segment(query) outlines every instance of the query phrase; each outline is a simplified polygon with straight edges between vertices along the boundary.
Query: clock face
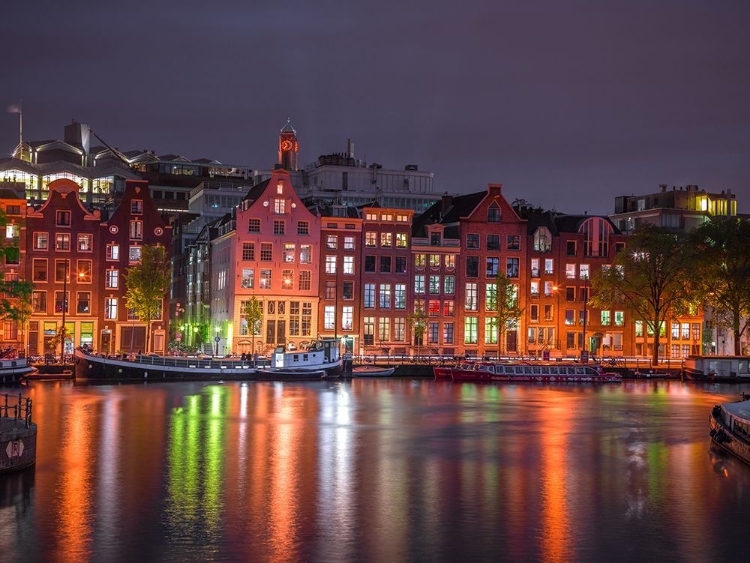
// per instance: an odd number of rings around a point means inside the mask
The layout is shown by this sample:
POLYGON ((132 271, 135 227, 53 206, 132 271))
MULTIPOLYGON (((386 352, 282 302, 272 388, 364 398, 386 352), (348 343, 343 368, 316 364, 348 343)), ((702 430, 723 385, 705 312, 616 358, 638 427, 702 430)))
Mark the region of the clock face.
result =
POLYGON ((292 142, 289 140, 283 140, 281 143, 281 147, 283 151, 288 151, 292 149, 292 142))

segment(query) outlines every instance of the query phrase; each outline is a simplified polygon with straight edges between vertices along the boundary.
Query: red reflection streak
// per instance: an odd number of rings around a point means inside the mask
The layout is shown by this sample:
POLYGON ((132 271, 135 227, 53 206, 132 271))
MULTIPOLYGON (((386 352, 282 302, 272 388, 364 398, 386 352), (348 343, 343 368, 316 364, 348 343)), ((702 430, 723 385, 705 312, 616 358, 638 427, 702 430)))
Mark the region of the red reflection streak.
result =
POLYGON ((71 409, 64 418, 67 424, 63 431, 63 439, 61 455, 65 471, 60 477, 57 502, 60 526, 58 527, 59 541, 55 556, 58 561, 77 562, 85 560, 90 554, 89 545, 92 539, 92 527, 89 515, 92 502, 90 495, 93 488, 91 484, 92 444, 91 445, 90 408, 97 402, 93 400, 85 401, 80 398, 71 403, 71 409))
POLYGON ((565 455, 567 436, 571 426, 569 408, 565 404, 567 398, 551 395, 547 398, 551 404, 540 412, 540 425, 542 445, 541 488, 541 512, 542 527, 541 544, 542 560, 546 562, 562 562, 569 560, 570 550, 570 526, 568 510, 566 475, 567 471, 565 455))

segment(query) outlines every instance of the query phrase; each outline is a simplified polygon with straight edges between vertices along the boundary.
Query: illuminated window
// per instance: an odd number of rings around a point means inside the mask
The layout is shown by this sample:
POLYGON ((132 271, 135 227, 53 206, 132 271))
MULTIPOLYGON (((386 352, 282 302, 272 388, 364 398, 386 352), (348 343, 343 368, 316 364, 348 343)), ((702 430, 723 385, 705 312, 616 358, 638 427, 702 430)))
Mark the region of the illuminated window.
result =
POLYGON ((337 257, 334 255, 327 255, 325 259, 325 273, 330 274, 336 274, 336 262, 337 257))
POLYGON ((32 291, 32 313, 47 313, 47 295, 46 291, 32 291))
POLYGON ((449 254, 445 256, 445 259, 444 264, 446 269, 455 269, 455 255, 453 254, 449 254))
POLYGON ((429 278, 429 294, 439 294, 440 292, 441 279, 439 275, 431 275, 429 278))
POLYGON ((465 290, 466 290, 465 303, 465 310, 470 311, 476 311, 478 308, 478 291, 476 283, 466 283, 465 290))
POLYGON ((465 344, 477 344, 478 338, 478 319, 475 317, 465 317, 465 344))
POLYGON ((93 234, 78 234, 78 250, 82 252, 88 252, 92 251, 93 234))
POLYGON ((342 330, 352 330, 353 326, 353 306, 344 306, 342 309, 342 330))
POLYGON ((131 214, 142 214, 143 212, 143 201, 141 200, 137 200, 133 199, 135 200, 131 200, 131 214))
POLYGON ((289 269, 288 270, 284 269, 286 270, 282 270, 282 285, 283 289, 288 290, 293 290, 293 270, 289 269))
POLYGON ((349 275, 354 275, 354 256, 345 256, 343 264, 343 273, 349 275))
POLYGON ((105 289, 115 289, 119 287, 119 270, 105 270, 105 289))
POLYGON ((139 220, 131 220, 129 224, 129 238, 132 240, 143 240, 143 221, 139 220))
POLYGON ((376 247, 377 241, 377 233, 375 232, 369 231, 365 233, 365 246, 368 247, 376 247))
POLYGON ((118 298, 105 298, 105 319, 117 319, 118 311, 118 298))
POLYGON ((347 236, 345 237, 344 238, 344 249, 347 250, 355 250, 355 238, 351 236, 347 236))
POLYGON ((304 245, 300 245, 300 263, 307 264, 312 262, 312 246, 303 244, 304 245))
POLYGON ((48 233, 34 233, 34 250, 47 250, 49 247, 48 233))
POLYGON ((485 325, 484 329, 485 335, 485 344, 498 344, 498 321, 497 317, 490 317, 485 319, 485 325))
POLYGON ((379 307, 382 309, 390 309, 391 305, 391 284, 380 284, 379 307))
POLYGON ((390 341, 390 318, 381 318, 377 321, 379 321, 378 330, 378 334, 381 341, 390 341))
POLYGON ((243 268, 241 271, 241 287, 244 289, 250 289, 254 288, 254 269, 243 268))
POLYGON ((275 199, 274 200, 274 213, 279 214, 284 214, 285 212, 285 204, 286 200, 281 198, 277 198, 275 199))
POLYGON ((338 236, 336 235, 327 235, 326 238, 326 248, 329 249, 337 249, 338 245, 338 236))
POLYGON ((70 234, 66 233, 57 233, 56 236, 55 246, 55 250, 60 251, 70 251, 70 234))
POLYGON ((425 275, 414 275, 414 292, 417 294, 425 294, 425 275))
POLYGON ((394 284, 394 309, 406 309, 406 284, 394 284))
POLYGON ((407 234, 405 233, 396 233, 396 247, 402 248, 406 248, 407 246, 407 234))
POLYGON ((119 245, 115 244, 108 244, 106 247, 106 260, 119 260, 119 245))
POLYGON ((269 269, 260 269, 260 274, 259 289, 272 289, 272 271, 269 269))
POLYGON ((455 291, 455 276, 451 275, 446 275, 444 278, 444 284, 443 293, 447 295, 453 295, 455 291))
POLYGON ((286 263, 292 263, 295 261, 296 247, 295 243, 285 243, 283 251, 283 261, 286 263))
POLYGON ((392 240, 393 236, 392 233, 381 233, 380 239, 380 243, 381 247, 391 247, 392 245, 392 240))
POLYGON ((77 292, 77 304, 76 309, 77 313, 82 314, 86 314, 90 313, 90 302, 91 292, 77 292))
POLYGON ((136 262, 140 262, 141 260, 142 246, 129 246, 129 262, 133 263, 136 262))
POLYGON ((426 254, 420 253, 419 254, 415 254, 415 267, 421 269, 425 267, 426 261, 426 254))
POLYGON ((364 295, 363 293, 364 301, 364 308, 375 308, 375 284, 368 283, 364 285, 364 295))

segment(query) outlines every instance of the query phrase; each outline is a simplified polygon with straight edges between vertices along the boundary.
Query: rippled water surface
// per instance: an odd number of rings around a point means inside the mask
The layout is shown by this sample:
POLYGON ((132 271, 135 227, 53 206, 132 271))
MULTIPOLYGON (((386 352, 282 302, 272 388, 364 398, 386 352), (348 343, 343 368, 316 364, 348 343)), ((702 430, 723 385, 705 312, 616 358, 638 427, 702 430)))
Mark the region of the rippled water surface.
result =
POLYGON ((750 467, 710 448, 707 419, 712 406, 750 389, 734 386, 684 384, 680 382, 633 382, 600 386, 476 385, 402 379, 315 383, 173 384, 138 386, 75 387, 67 383, 37 383, 23 393, 34 400, 34 417, 39 427, 37 466, 20 474, 0 476, 0 562, 296 561, 373 562, 428 561, 611 561, 748 562, 750 467))

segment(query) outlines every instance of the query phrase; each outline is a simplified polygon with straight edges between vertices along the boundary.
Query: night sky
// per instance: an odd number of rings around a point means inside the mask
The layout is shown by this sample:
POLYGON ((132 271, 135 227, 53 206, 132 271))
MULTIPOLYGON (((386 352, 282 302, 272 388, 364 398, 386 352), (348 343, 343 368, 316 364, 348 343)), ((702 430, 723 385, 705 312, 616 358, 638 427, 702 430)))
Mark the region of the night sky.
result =
MULTIPOLYGON (((118 2, 13 0, 0 7, 4 69, 0 75, 0 108, 23 100, 25 140, 59 139, 72 118, 87 124, 108 143, 123 150, 145 149, 267 169, 275 163, 277 133, 289 116, 300 137, 300 164, 312 162, 321 154, 345 151, 347 138, 354 140, 356 156, 392 169, 412 164, 435 173, 435 192, 463 193, 484 190, 487 183, 503 183, 505 196, 570 213, 608 213, 614 211, 614 196, 656 192, 660 183, 679 186, 695 184, 714 192, 729 189, 738 194, 740 212, 750 212, 750 0, 630 0, 418 1, 133 0, 118 2)), ((0 116, 0 153, 8 156, 18 141, 18 116, 3 112, 0 116)))

